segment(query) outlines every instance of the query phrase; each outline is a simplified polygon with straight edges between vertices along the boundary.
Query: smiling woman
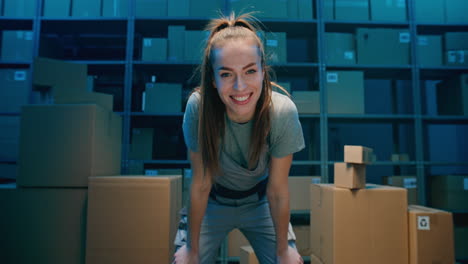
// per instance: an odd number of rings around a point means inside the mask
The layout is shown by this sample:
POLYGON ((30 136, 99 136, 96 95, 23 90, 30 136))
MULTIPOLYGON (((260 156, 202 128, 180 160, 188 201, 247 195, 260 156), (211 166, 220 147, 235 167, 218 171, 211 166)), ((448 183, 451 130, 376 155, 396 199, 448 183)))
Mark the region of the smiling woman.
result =
POLYGON ((233 16, 213 20, 209 25, 210 35, 204 51, 204 56, 201 68, 201 82, 189 98, 183 120, 184 139, 189 150, 192 172, 192 181, 188 216, 182 218, 182 224, 175 241, 177 247, 174 262, 178 264, 185 263, 215 263, 217 250, 224 239, 231 230, 238 228, 250 242, 260 263, 304 263, 295 247, 295 237, 289 222, 289 206, 288 175, 292 160, 292 154, 304 148, 304 141, 296 107, 289 97, 272 91, 269 70, 265 60, 264 48, 253 23, 253 17, 246 15, 238 17, 233 16))

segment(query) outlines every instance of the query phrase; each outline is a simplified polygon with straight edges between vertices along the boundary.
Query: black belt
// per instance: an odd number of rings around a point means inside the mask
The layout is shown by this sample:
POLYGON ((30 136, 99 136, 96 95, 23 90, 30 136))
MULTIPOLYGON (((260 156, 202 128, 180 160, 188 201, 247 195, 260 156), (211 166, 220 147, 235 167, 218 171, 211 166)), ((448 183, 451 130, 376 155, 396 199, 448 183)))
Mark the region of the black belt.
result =
POLYGON ((257 193, 259 199, 263 198, 263 197, 266 193, 266 189, 268 181, 268 177, 266 177, 266 178, 258 183, 253 187, 250 189, 243 191, 232 190, 221 185, 216 183, 212 186, 210 193, 210 197, 215 200, 217 196, 230 199, 242 199, 250 196, 257 193))

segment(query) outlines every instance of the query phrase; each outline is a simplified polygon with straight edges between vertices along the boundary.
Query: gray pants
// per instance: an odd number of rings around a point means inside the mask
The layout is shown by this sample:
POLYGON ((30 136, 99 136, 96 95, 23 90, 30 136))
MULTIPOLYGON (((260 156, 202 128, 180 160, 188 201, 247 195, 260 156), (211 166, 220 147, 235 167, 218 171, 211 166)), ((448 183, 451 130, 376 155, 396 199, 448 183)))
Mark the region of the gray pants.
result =
MULTIPOLYGON (((221 244, 230 231, 237 228, 243 233, 250 243, 258 259, 261 264, 273 264, 277 263, 276 254, 276 239, 275 230, 270 212, 268 200, 265 197, 260 200, 252 201, 252 199, 245 203, 239 203, 239 201, 233 201, 230 203, 216 201, 210 198, 208 201, 206 212, 201 226, 199 246, 200 263, 207 264, 214 264, 216 260, 218 250, 221 244)), ((185 244, 185 239, 183 231, 179 230, 175 243, 179 247, 185 244)), ((288 235, 289 245, 295 248, 295 237, 290 224, 288 235)))

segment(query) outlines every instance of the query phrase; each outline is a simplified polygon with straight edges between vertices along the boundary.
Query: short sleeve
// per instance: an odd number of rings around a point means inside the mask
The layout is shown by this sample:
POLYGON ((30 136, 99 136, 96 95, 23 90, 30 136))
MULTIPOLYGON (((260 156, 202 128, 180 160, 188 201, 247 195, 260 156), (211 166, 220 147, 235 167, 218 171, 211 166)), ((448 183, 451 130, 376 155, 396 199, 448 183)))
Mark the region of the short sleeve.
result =
POLYGON ((183 119, 183 123, 182 125, 185 143, 188 149, 194 152, 198 152, 198 121, 199 117, 198 116, 200 100, 201 100, 199 92, 195 92, 190 95, 187 103, 183 119))
POLYGON ((295 153, 305 148, 303 133, 296 106, 289 97, 275 93, 273 94, 272 111, 272 119, 270 137, 269 141, 270 152, 273 157, 280 158, 295 153))

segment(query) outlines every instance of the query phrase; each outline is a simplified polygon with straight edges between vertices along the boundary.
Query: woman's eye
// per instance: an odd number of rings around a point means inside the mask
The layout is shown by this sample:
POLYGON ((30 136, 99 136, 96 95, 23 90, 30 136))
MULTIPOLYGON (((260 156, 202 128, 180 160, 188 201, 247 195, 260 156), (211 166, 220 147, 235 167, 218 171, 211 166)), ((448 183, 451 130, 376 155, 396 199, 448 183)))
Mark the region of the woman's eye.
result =
POLYGON ((230 75, 230 73, 221 73, 220 76, 223 78, 231 76, 230 75))
POLYGON ((256 70, 255 69, 251 69, 247 71, 247 74, 252 74, 256 72, 256 70))

